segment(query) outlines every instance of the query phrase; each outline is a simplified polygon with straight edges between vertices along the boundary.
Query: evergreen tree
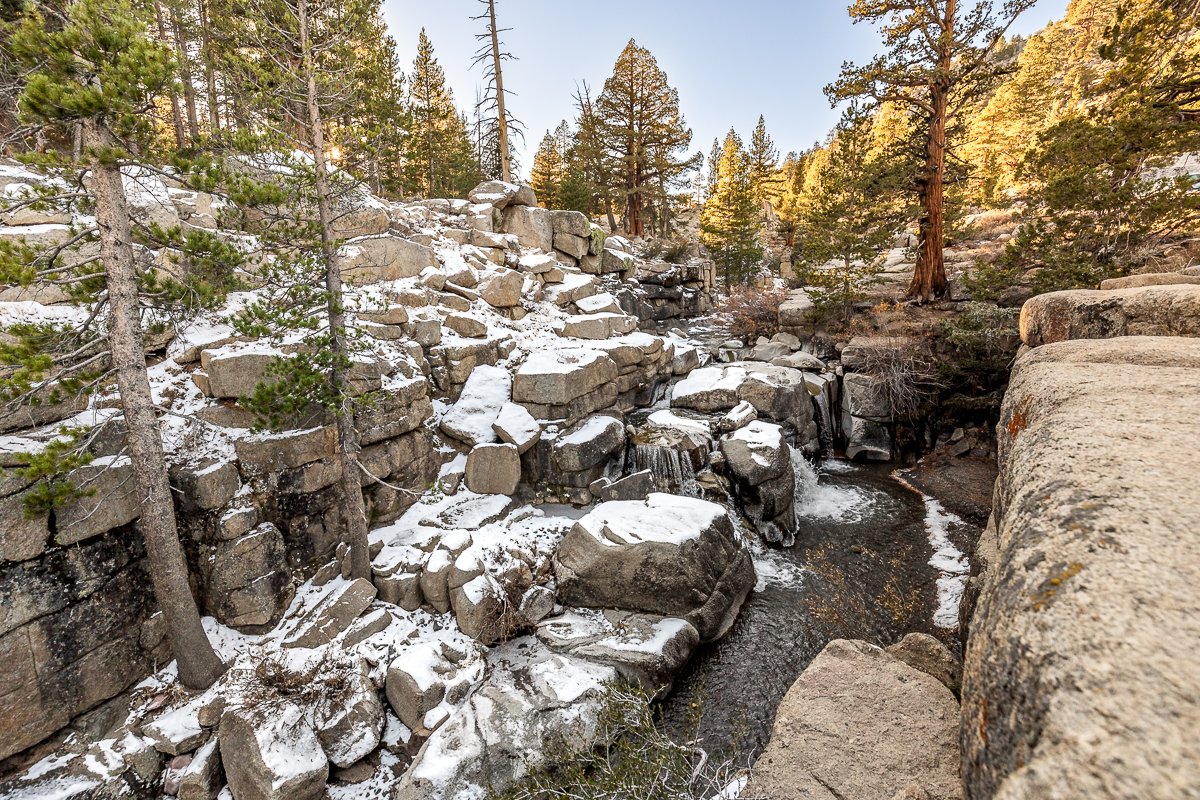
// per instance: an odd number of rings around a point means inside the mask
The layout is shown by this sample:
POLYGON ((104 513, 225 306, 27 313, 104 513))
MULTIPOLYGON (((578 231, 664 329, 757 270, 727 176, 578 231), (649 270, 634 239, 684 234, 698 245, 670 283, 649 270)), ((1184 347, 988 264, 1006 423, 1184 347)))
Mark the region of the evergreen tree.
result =
POLYGON ((755 198, 761 204, 771 199, 778 190, 777 176, 779 155, 773 141, 767 132, 764 118, 761 114, 752 135, 749 152, 752 182, 755 198))
POLYGON ((613 163, 614 185, 625 200, 624 227, 626 233, 636 237, 645 236, 647 211, 656 206, 663 229, 669 216, 669 191, 680 186, 687 172, 699 166, 700 156, 681 158, 690 144, 691 134, 680 109, 678 91, 669 85, 667 77, 649 51, 631 39, 615 63, 613 74, 607 81, 594 109, 599 125, 599 132, 608 156, 613 163))
POLYGON ((803 181, 804 196, 799 213, 796 251, 797 261, 803 268, 799 276, 818 308, 840 311, 844 322, 849 323, 852 306, 877 279, 888 243, 907 217, 907 210, 898 198, 895 163, 884 157, 871 155, 872 141, 871 120, 852 108, 844 116, 831 143, 811 159, 808 176, 803 181))
POLYGON ((423 28, 419 35, 418 51, 408 82, 408 106, 410 125, 406 154, 406 185, 426 198, 464 196, 478 181, 477 164, 467 131, 467 125, 455 107, 452 94, 446 84, 444 72, 434 54, 433 47, 423 28))
POLYGON ((921 121, 910 149, 918 160, 913 169, 913 184, 920 206, 920 247, 909 296, 926 302, 946 291, 944 252, 946 237, 946 184, 953 150, 960 144, 952 134, 957 112, 964 106, 978 101, 992 86, 1001 68, 990 56, 1016 18, 1034 4, 1035 0, 1008 0, 999 7, 996 0, 977 0, 970 8, 960 8, 957 0, 859 0, 849 9, 853 20, 881 23, 888 51, 863 66, 845 65, 838 80, 825 89, 834 104, 851 98, 864 98, 876 104, 892 103, 904 106, 921 121))
POLYGON ((1196 13, 1194 1, 1172 0, 1122 8, 1099 54, 1109 65, 1094 92, 1099 99, 1056 123, 1041 135, 1026 161, 1024 176, 1032 182, 1029 215, 1000 262, 1000 275, 984 273, 983 282, 1009 283, 1021 272, 1036 267, 1035 291, 1094 286, 1104 279, 1126 273, 1150 258, 1172 237, 1192 232, 1200 221, 1200 202, 1194 174, 1172 168, 1181 157, 1200 149, 1200 47, 1195 40, 1196 13))
POLYGON ((707 159, 706 192, 708 198, 715 193, 719 177, 719 166, 724 150, 722 143, 718 138, 715 137, 707 159))
MULTIPOLYGON (((7 244, 0 251, 0 281, 27 285, 38 281, 62 284, 91 311, 80 326, 24 325, 10 329, 1 349, 4 398, 11 402, 53 401, 66 393, 89 392, 116 384, 127 431, 127 447, 141 508, 137 526, 145 542, 152 584, 184 686, 207 688, 225 668, 206 637, 189 584, 187 566, 179 539, 162 438, 147 371, 144 315, 185 313, 214 296, 213 270, 218 284, 230 274, 217 265, 230 252, 215 237, 132 224, 124 180, 137 178, 130 165, 155 153, 158 144, 153 111, 175 88, 176 65, 170 50, 151 39, 151 16, 125 0, 76 0, 67 7, 60 24, 51 26, 36 9, 26 13, 13 34, 11 50, 26 72, 18 105, 23 119, 33 126, 81 132, 78 161, 51 153, 26 159, 57 176, 60 182, 14 204, 59 205, 93 214, 96 225, 76 227, 68 243, 46 248, 7 244), (141 236, 178 244, 182 257, 175 275, 162 275, 140 259, 136 247, 141 236), (81 255, 80 248, 98 243, 98 255, 81 255)), ((87 432, 71 430, 45 452, 27 460, 27 479, 51 479, 52 485, 33 499, 52 504, 76 494, 52 483, 64 471, 89 461, 87 432)))
POLYGON ((750 158, 736 132, 731 129, 725 140, 722 155, 717 166, 717 179, 715 189, 705 204, 700 219, 701 241, 722 271, 723 280, 727 286, 745 282, 753 276, 762 259, 762 250, 758 243, 759 221, 759 208, 754 199, 750 158))
POLYGON ((547 130, 535 154, 531 176, 531 185, 537 195, 540 205, 546 208, 558 208, 558 196, 565 176, 566 166, 557 138, 547 130))
POLYGON ((577 114, 570 166, 572 201, 570 208, 590 214, 603 213, 606 217, 611 231, 617 230, 613 209, 613 177, 616 165, 609 153, 602 136, 602 124, 596 113, 589 86, 584 82, 574 96, 577 114), (587 193, 587 198, 580 197, 581 193, 587 193))

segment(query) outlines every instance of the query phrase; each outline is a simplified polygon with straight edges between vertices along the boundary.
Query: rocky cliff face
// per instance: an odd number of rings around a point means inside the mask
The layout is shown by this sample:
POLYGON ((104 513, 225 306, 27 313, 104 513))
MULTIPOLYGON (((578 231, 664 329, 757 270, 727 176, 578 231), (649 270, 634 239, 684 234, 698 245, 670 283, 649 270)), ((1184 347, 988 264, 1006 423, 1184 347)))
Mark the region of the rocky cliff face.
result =
POLYGON ((1195 648, 1200 639, 1200 546, 1194 532, 1200 524, 1200 494, 1189 459, 1200 443, 1200 340, 1171 334, 1195 335, 1195 314, 1178 315, 1195 303, 1196 287, 1171 285, 1100 292, 1069 292, 1037 298, 1026 305, 1022 325, 1028 350, 1016 365, 998 430, 999 470, 992 521, 978 554, 986 570, 976 581, 981 595, 970 628, 964 673, 961 731, 964 784, 967 798, 1077 798, 1186 797, 1200 784, 1200 755, 1194 731, 1200 730, 1200 671, 1196 670, 1195 648))

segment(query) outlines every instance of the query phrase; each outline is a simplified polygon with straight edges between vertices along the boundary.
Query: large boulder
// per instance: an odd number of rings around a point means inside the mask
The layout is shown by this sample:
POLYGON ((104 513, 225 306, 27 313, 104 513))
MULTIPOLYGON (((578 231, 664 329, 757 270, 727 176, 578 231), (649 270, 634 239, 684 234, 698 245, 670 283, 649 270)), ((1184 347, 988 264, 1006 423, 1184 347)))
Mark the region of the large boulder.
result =
POLYGON ((373 602, 378 592, 371 582, 363 578, 358 578, 351 581, 340 582, 331 587, 311 609, 295 622, 291 630, 282 643, 285 648, 314 648, 328 643, 345 631, 373 602))
POLYGON ((436 254, 431 248, 394 234, 383 234, 349 240, 339 250, 337 256, 340 269, 348 282, 363 285, 419 276, 426 268, 437 268, 439 264, 436 254))
POLYGON ((222 714, 218 731, 221 758, 233 797, 237 800, 318 800, 324 797, 329 769, 328 761, 316 733, 306 719, 303 710, 291 702, 279 701, 267 707, 229 708, 222 714))
POLYGON ((262 523, 242 536, 217 543, 212 549, 211 561, 207 562, 204 568, 207 610, 223 623, 238 629, 259 630, 277 620, 291 598, 291 575, 287 562, 287 550, 281 531, 272 523, 262 523))
POLYGON ((780 305, 778 314, 780 326, 787 330, 793 332, 811 327, 816 315, 816 305, 803 289, 791 290, 787 300, 780 305))
POLYGON ((963 677, 961 735, 966 790, 969 797, 1112 798, 1188 797, 1200 783, 1200 671, 1196 667, 1196 643, 1200 641, 1200 486, 1193 470, 1171 463, 1170 453, 1195 453, 1200 445, 1200 339, 1131 337, 1047 344, 1024 354, 1017 362, 1001 411, 995 506, 986 547, 981 542, 982 590, 969 631, 963 677))
POLYGON ((605 704, 606 687, 618 678, 615 668, 553 652, 532 638, 521 638, 489 652, 487 677, 452 718, 432 733, 395 789, 394 800, 449 800, 502 794, 529 771, 550 765, 556 753, 570 753, 589 747, 596 741, 598 717, 605 704))
POLYGON ((706 642, 718 639, 729 629, 756 579, 748 550, 738 537, 724 507, 703 500, 655 493, 646 500, 602 503, 575 524, 560 545, 553 562, 562 601, 581 607, 622 609, 687 619, 706 642))
POLYGON ((511 206, 504 211, 503 228, 505 232, 516 236, 522 247, 542 250, 548 252, 553 251, 553 228, 551 212, 535 206, 511 206))
POLYGON ((515 373, 513 387, 513 400, 527 406, 563 406, 594 391, 616 379, 618 374, 617 366, 608 355, 600 351, 580 348, 562 348, 554 350, 544 350, 531 354, 515 373))
POLYGON ((511 308, 519 305, 521 301, 524 278, 521 273, 510 269, 505 269, 487 275, 478 283, 478 291, 481 298, 491 306, 497 308, 511 308))
POLYGON ((958 706, 951 691, 934 678, 916 670, 873 645, 858 641, 835 640, 829 643, 788 691, 777 711, 770 743, 754 765, 752 777, 742 797, 884 800, 904 799, 957 800, 963 796, 958 777, 959 759, 956 736, 958 706))
POLYGON ((842 429, 847 441, 846 454, 850 459, 887 462, 891 460, 893 454, 891 433, 888 426, 892 423, 892 411, 888 400, 884 379, 863 373, 849 373, 844 376, 841 395, 842 409, 842 429))
POLYGON ((509 372, 501 367, 482 365, 474 369, 464 385, 459 398, 442 419, 441 430, 453 438, 472 446, 493 442, 497 436, 492 427, 510 398, 512 382, 509 372))
POLYGON ((793 543, 797 524, 794 507, 796 478, 790 448, 780 426, 756 419, 721 439, 721 451, 725 458, 726 467, 731 474, 738 497, 747 515, 754 523, 756 528, 768 542, 790 547, 793 543))
POLYGON ((325 681, 326 689, 314 711, 317 738, 329 761, 337 767, 346 768, 360 761, 376 749, 380 741, 384 723, 384 710, 378 691, 370 680, 368 662, 360 661, 340 670, 335 679, 325 681))
POLYGON ((581 472, 604 464, 614 454, 623 448, 625 441, 625 427, 621 420, 614 417, 600 415, 592 417, 573 427, 554 442, 553 450, 555 466, 560 470, 570 472, 581 472))
POLYGON ((477 205, 490 205, 497 209, 502 210, 510 206, 537 206, 536 196, 532 188, 526 185, 517 184, 498 180, 489 180, 478 185, 470 192, 469 197, 470 202, 477 205))
POLYGON ((1020 329, 1023 342, 1031 347, 1074 339, 1100 339, 1127 336, 1200 336, 1200 285, 1175 284, 1117 289, 1110 291, 1088 290, 1072 290, 1039 295, 1026 302, 1021 311, 1020 329))
POLYGON ((521 468, 520 453, 515 445, 505 443, 499 444, 482 444, 472 449, 467 459, 465 477, 467 488, 478 494, 488 494, 511 495, 515 493, 521 478, 521 468))
POLYGON ((552 649, 614 666, 623 678, 651 693, 658 692, 671 685, 675 677, 684 666, 699 643, 699 634, 687 620, 611 610, 600 612, 569 612, 542 621, 537 627, 537 636, 552 649))

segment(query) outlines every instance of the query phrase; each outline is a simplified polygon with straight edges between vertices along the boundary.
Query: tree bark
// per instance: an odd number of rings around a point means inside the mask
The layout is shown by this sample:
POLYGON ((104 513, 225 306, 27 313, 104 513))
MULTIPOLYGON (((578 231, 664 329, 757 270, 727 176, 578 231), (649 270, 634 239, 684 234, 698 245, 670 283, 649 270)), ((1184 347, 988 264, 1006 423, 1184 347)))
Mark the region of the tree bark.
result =
POLYGON ((197 141, 200 136, 190 55, 189 55, 183 27, 176 8, 171 7, 170 12, 175 35, 176 46, 179 58, 180 74, 184 92, 184 102, 186 113, 188 129, 192 142, 197 141))
MULTIPOLYGON (((142 511, 136 526, 144 539, 155 597, 163 614, 173 654, 177 660, 181 683, 192 689, 208 688, 226 669, 209 642, 189 586, 187 567, 179 537, 160 430, 153 402, 145 361, 136 271, 128 209, 118 165, 102 157, 93 163, 97 223, 100 231, 100 249, 106 272, 110 316, 109 343, 128 434, 128 446, 142 511)), ((102 125, 91 119, 85 122, 85 136, 90 146, 102 152, 115 146, 115 137, 102 125)))
POLYGON ((927 137, 926 161, 920 183, 919 200, 921 208, 919 251, 913 278, 908 290, 908 297, 927 302, 946 293, 947 282, 944 258, 945 226, 944 194, 947 153, 946 129, 951 81, 954 30, 956 14, 956 0, 947 0, 946 4, 938 67, 935 79, 930 87, 930 104, 932 108, 927 137))
POLYGON ((209 25, 207 9, 207 0, 198 0, 198 11, 202 37, 201 44, 206 84, 206 93, 210 130, 210 136, 216 137, 221 129, 219 103, 209 35, 209 25))
MULTIPOLYGON (((317 95, 315 71, 308 25, 308 0, 298 0, 298 18, 306 88, 306 103, 309 139, 313 150, 322 257, 324 265, 332 357, 329 377, 333 395, 342 398, 348 397, 348 382, 345 365, 349 359, 341 272, 336 259, 333 212, 326 160, 322 117, 317 95)), ((358 437, 354 427, 353 413, 346 401, 335 411, 337 447, 334 459, 341 470, 339 491, 350 551, 352 577, 370 580, 371 572, 366 511, 361 487, 358 437)))
POLYGON ((496 88, 498 115, 499 142, 502 172, 502 179, 506 182, 511 182, 512 178, 508 142, 508 124, 505 101, 505 94, 502 75, 501 57, 495 7, 495 0, 488 0, 489 12, 489 21, 496 88))

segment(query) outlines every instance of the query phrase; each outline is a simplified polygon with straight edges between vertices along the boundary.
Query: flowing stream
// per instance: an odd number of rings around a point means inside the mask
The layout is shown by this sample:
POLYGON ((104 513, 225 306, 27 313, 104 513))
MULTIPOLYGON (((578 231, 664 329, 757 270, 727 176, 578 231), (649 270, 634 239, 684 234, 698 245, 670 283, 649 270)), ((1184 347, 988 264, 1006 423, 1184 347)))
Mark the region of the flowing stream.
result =
POLYGON ((728 637, 699 651, 661 708, 666 725, 678 737, 698 736, 712 755, 748 766, 768 742, 778 703, 802 671, 829 641, 838 638, 858 638, 886 647, 910 632, 929 632, 957 649, 956 631, 951 626, 967 564, 962 555, 978 530, 946 512, 892 476, 893 467, 855 465, 842 461, 826 461, 818 471, 796 452, 798 533, 795 547, 781 550, 755 544, 758 583, 728 637))

